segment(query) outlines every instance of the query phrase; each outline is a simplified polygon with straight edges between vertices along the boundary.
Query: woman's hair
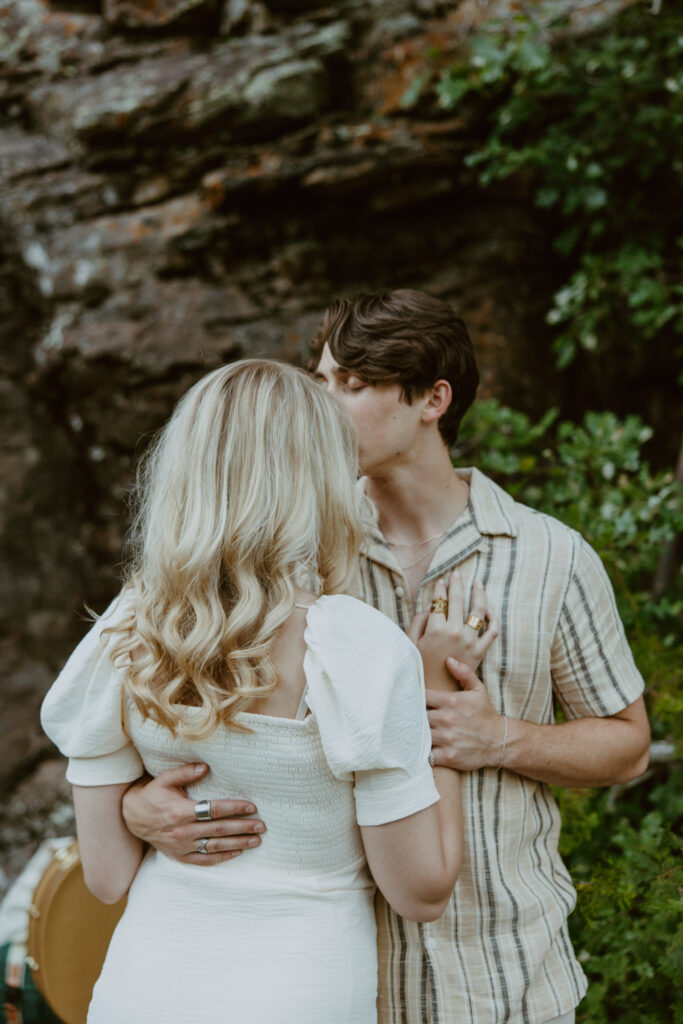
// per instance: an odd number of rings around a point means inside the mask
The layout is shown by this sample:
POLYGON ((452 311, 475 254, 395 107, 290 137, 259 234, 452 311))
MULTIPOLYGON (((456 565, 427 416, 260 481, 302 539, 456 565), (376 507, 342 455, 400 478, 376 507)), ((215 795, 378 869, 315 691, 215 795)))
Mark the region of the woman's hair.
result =
POLYGON ((232 717, 250 701, 273 691, 278 679, 270 656, 276 633, 294 608, 294 572, 304 567, 318 576, 323 594, 337 593, 349 587, 363 535, 356 490, 357 452, 354 429, 342 409, 303 371, 271 360, 247 359, 219 368, 202 379, 186 393, 140 465, 137 488, 138 510, 132 529, 134 555, 125 589, 130 609, 124 620, 106 630, 115 636, 110 656, 125 673, 124 689, 141 713, 180 735, 205 737, 220 723, 236 726, 232 717), (197 706, 190 725, 178 706, 183 703, 197 706))

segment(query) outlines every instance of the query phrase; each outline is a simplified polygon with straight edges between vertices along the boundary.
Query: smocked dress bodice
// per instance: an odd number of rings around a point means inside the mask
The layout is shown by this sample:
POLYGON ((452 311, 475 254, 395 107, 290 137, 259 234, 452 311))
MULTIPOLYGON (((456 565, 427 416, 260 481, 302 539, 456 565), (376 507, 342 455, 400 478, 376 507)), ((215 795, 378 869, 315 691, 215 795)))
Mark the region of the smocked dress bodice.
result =
MULTIPOLYGON (((130 735, 147 771, 153 775, 187 762, 205 762, 210 768, 208 775, 191 788, 191 795, 198 800, 225 796, 252 801, 258 809, 258 817, 267 823, 267 835, 261 845, 239 864, 229 865, 236 870, 263 870, 286 874, 319 876, 350 868, 355 871, 364 856, 356 821, 355 805, 352 785, 335 777, 328 765, 316 719, 310 715, 302 720, 277 718, 255 714, 238 714, 238 721, 251 731, 243 732, 219 727, 210 737, 201 741, 178 741, 166 730, 130 709, 128 718, 130 735)), ((194 709, 186 708, 186 713, 190 718, 194 709)))

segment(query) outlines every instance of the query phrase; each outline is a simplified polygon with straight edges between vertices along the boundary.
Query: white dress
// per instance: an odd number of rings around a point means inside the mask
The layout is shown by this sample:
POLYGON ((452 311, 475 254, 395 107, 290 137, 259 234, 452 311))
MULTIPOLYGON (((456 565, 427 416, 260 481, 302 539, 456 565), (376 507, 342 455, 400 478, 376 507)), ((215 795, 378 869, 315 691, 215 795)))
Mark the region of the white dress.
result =
POLYGON ((115 933, 90 1006, 87 1024, 372 1024, 376 1021, 376 944, 372 881, 367 869, 357 824, 375 825, 402 818, 434 803, 439 798, 427 760, 430 744, 420 657, 415 647, 389 619, 363 603, 346 596, 321 597, 307 612, 305 671, 310 716, 299 720, 243 713, 238 717, 249 733, 221 727, 203 741, 179 740, 125 703, 122 708, 120 673, 112 667, 101 631, 117 608, 113 606, 79 645, 44 701, 41 720, 47 733, 70 759, 68 779, 79 786, 130 782, 146 770, 152 775, 189 761, 205 761, 211 770, 190 792, 196 800, 227 796, 252 800, 267 827, 261 846, 212 868, 181 864, 151 850, 131 886, 127 908, 115 933))

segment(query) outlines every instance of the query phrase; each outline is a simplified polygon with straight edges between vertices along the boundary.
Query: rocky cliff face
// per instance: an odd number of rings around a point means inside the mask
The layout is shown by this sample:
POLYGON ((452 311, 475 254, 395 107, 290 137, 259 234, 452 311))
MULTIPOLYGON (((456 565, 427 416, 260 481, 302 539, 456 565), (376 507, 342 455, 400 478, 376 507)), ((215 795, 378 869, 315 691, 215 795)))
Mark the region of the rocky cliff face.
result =
MULTIPOLYGON (((85 599, 100 611, 115 591, 126 519, 125 500, 140 442, 164 421, 179 394, 207 369, 245 354, 300 360, 325 306, 335 294, 403 284, 424 288, 452 301, 468 321, 478 346, 488 392, 504 386, 509 368, 541 324, 550 281, 542 232, 524 202, 511 194, 481 196, 463 162, 478 127, 466 119, 407 113, 400 103, 426 51, 452 56, 475 23, 515 8, 514 2, 420 0, 266 0, 0 0, 0 562, 0 616, 4 670, 0 696, 0 787, 8 787, 48 753, 35 723, 39 699, 85 625, 78 613, 85 599)), ((591 4, 590 17, 609 15, 618 1, 591 4)), ((517 387, 532 388, 534 367, 518 372, 517 387)))

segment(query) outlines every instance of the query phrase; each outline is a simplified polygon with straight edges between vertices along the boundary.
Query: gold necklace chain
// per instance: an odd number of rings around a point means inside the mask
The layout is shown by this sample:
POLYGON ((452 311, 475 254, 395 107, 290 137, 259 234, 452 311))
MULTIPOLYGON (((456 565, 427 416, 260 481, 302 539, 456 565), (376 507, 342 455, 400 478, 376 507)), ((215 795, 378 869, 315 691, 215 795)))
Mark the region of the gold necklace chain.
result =
POLYGON ((439 533, 433 536, 420 541, 412 542, 393 542, 389 541, 385 538, 387 545, 393 547, 405 548, 410 547, 419 547, 434 541, 445 535, 450 529, 453 524, 450 524, 448 527, 439 533))
MULTIPOLYGON (((413 567, 417 565, 431 555, 431 551, 426 551, 416 560, 404 565, 399 562, 400 567, 404 571, 413 567)), ((438 538, 432 538, 433 540, 438 538)))
MULTIPOLYGON (((445 536, 453 527, 458 517, 446 527, 443 531, 423 540, 414 542, 391 542, 385 537, 384 539, 387 545, 393 548, 417 548, 433 542, 445 536)), ((415 565, 425 557, 423 554, 420 559, 402 568, 409 568, 415 565)), ((465 508, 469 499, 469 488, 466 489, 465 508)))

